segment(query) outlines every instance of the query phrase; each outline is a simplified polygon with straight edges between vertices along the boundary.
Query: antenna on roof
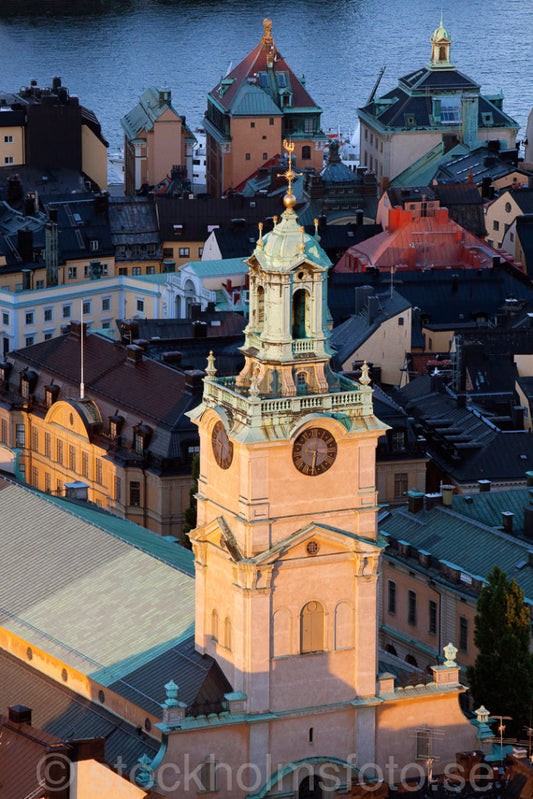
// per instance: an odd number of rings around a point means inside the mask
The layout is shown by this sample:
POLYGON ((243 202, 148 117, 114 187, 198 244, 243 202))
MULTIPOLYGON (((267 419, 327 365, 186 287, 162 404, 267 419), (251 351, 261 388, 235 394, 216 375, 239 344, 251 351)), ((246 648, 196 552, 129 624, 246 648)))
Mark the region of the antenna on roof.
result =
POLYGON ((83 317, 83 299, 80 299, 80 317, 81 321, 80 328, 80 399, 84 400, 84 335, 83 324, 84 326, 83 317))

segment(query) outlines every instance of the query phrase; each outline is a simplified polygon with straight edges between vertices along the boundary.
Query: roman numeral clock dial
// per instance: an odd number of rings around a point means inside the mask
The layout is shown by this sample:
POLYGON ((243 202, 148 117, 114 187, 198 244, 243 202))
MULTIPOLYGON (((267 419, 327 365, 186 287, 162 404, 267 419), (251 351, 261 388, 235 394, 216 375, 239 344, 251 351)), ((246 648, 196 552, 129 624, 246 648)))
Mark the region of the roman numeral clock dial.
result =
POLYGON ((233 455, 233 443, 230 441, 223 424, 221 421, 217 421, 214 425, 211 438, 213 451, 216 462, 222 469, 228 469, 232 463, 233 455))
POLYGON ((320 475, 329 469, 334 463, 337 453, 337 444, 332 434, 326 429, 315 427, 304 430, 294 441, 292 457, 295 467, 303 474, 309 476, 320 475))

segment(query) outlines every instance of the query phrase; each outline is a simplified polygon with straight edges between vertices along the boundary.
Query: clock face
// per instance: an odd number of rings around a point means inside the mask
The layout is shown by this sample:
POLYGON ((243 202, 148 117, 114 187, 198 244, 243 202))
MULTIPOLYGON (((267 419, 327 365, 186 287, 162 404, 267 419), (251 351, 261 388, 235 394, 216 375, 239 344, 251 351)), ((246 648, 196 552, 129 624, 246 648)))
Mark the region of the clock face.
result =
POLYGON ((322 428, 315 427, 304 430, 296 439, 293 446, 293 462, 296 468, 304 475, 313 476, 321 474, 328 470, 334 463, 337 452, 337 445, 332 433, 322 428))
POLYGON ((216 462, 221 468, 226 469, 230 467, 233 457, 233 445, 228 436, 222 422, 217 420, 212 431, 212 446, 216 462))

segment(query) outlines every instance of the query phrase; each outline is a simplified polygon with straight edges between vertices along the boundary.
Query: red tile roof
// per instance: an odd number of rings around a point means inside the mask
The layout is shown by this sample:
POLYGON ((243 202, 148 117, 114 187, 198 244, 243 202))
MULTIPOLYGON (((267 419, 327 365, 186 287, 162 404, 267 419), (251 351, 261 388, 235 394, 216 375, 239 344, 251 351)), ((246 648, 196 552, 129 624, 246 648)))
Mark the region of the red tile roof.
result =
POLYGON ((385 270, 393 268, 397 270, 438 269, 468 269, 491 268, 493 264, 493 257, 501 255, 482 239, 478 238, 449 218, 447 208, 437 208, 434 216, 414 217, 412 211, 395 208, 389 211, 389 227, 382 233, 372 237, 348 249, 334 268, 334 272, 364 272, 369 265, 385 270))
MULTIPOLYGON (((233 79, 233 83, 222 95, 219 91, 220 81, 210 93, 220 106, 229 111, 240 87, 248 79, 254 80, 256 73, 267 71, 267 55, 272 54, 273 58, 273 69, 277 72, 288 72, 293 101, 291 108, 313 108, 317 106, 279 52, 273 41, 263 41, 264 36, 259 44, 224 78, 233 79)), ((278 97, 273 99, 278 104, 278 97)))

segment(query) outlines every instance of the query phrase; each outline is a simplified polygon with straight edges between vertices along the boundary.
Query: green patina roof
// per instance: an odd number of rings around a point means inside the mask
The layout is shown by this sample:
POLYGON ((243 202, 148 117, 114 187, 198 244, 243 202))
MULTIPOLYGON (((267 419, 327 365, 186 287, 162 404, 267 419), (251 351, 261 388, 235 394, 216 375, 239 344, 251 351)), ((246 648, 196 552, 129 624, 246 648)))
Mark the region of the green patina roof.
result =
POLYGON ((205 278, 213 276, 239 274, 248 272, 248 268, 245 258, 231 258, 229 259, 219 259, 194 262, 188 262, 185 266, 193 271, 199 277, 205 278))
POLYGON ((298 217, 290 207, 281 216, 280 220, 275 226, 273 230, 264 237, 262 248, 258 245, 254 251, 254 254, 263 267, 278 269, 282 271, 291 270, 296 264, 305 260, 327 269, 332 263, 315 237, 302 231, 298 217))
POLYGON ((20 485, 4 483, 0 495, 0 608, 2 626, 39 648, 104 685, 115 683, 134 669, 151 661, 191 635, 194 624, 193 554, 132 523, 95 509, 45 495, 20 485))
POLYGON ((245 83, 241 87, 231 106, 231 116, 280 116, 282 113, 279 108, 268 94, 256 85, 245 83))

